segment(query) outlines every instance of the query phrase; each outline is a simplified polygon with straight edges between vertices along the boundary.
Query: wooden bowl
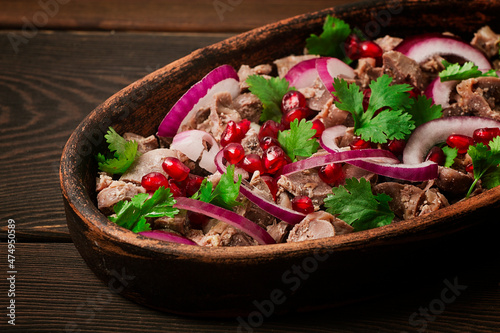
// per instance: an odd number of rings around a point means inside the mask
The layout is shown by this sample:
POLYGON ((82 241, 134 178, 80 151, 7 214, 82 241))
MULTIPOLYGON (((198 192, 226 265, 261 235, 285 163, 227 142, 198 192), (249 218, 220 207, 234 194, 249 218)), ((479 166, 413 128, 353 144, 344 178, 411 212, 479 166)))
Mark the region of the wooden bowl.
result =
POLYGON ((80 124, 69 139, 62 154, 60 177, 69 230, 75 245, 91 269, 109 288, 139 303, 161 310, 185 315, 222 317, 241 315, 249 323, 254 323, 272 314, 300 310, 310 310, 352 302, 392 290, 403 282, 406 286, 426 276, 434 274, 447 264, 455 265, 458 261, 452 259, 464 249, 464 241, 491 226, 487 217, 499 209, 500 187, 425 216, 375 229, 331 238, 296 243, 249 247, 215 248, 189 246, 153 240, 137 235, 110 222, 96 207, 95 179, 97 171, 94 155, 105 150, 104 134, 110 124, 120 133, 129 131, 144 135, 153 134, 167 111, 189 87, 216 66, 230 64, 237 68, 241 64, 258 65, 293 53, 302 54, 306 38, 312 33, 319 33, 326 14, 334 14, 374 38, 390 34, 402 37, 416 32, 449 31, 470 38, 477 29, 486 24, 500 32, 500 1, 455 1, 419 1, 363 2, 302 15, 262 27, 199 50, 149 75, 118 92, 90 113, 80 124))

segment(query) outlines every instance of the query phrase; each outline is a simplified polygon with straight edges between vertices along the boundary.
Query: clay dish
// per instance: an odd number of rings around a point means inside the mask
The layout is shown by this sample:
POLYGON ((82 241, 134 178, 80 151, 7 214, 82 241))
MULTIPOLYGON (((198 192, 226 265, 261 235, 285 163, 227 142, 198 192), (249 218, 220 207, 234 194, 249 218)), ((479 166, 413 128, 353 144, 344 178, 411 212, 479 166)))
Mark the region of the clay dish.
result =
POLYGON ((464 240, 493 222, 489 216, 499 209, 500 187, 422 217, 366 231, 306 242, 249 247, 207 248, 156 241, 133 233, 110 222, 96 207, 95 177, 98 171, 94 155, 105 150, 104 133, 111 124, 119 133, 132 132, 145 136, 155 133, 166 112, 188 88, 216 66, 228 63, 238 69, 241 64, 255 66, 291 54, 302 54, 306 37, 313 33, 319 33, 326 14, 333 14, 375 38, 389 34, 403 36, 416 33, 449 31, 470 40, 474 31, 487 24, 495 31, 500 31, 500 1, 456 1, 415 1, 363 2, 306 14, 267 25, 199 50, 160 69, 118 92, 94 110, 80 123, 67 142, 61 158, 60 178, 69 230, 76 247, 90 268, 106 285, 138 303, 164 311, 195 316, 223 316, 246 315, 259 309, 259 304, 273 304, 273 313, 284 313, 293 310, 310 310, 353 302, 392 290, 403 283, 408 286, 420 278, 434 274, 446 263, 454 265, 449 253, 460 253, 464 240))

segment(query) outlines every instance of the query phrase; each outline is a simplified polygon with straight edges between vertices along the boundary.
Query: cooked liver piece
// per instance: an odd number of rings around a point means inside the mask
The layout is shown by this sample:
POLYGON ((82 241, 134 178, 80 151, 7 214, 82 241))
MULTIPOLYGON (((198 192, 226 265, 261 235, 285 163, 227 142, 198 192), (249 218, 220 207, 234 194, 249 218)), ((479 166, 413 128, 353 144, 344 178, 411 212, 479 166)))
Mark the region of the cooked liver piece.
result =
POLYGON ((460 172, 451 168, 439 167, 438 169, 439 173, 435 183, 438 188, 444 192, 455 195, 462 195, 466 194, 475 179, 471 175, 460 172))
POLYGON ((499 49, 500 35, 493 32, 489 26, 484 26, 477 31, 474 36, 471 42, 471 45, 477 48, 486 54, 486 56, 491 58, 499 53, 499 49))
POLYGON ((390 51, 383 54, 383 73, 393 77, 393 83, 402 84, 404 83, 412 85, 420 90, 424 89, 425 80, 421 69, 418 63, 414 60, 396 51, 390 51))
POLYGON ((160 149, 156 149, 143 154, 139 156, 129 168, 120 178, 121 181, 134 182, 132 183, 141 184, 142 177, 148 173, 153 172, 158 172, 164 174, 167 178, 168 176, 162 168, 162 164, 163 160, 167 157, 179 157, 179 152, 165 148, 160 149))
POLYGON ((145 137, 132 133, 127 132, 123 134, 123 138, 128 141, 136 141, 138 144, 138 152, 142 154, 152 150, 158 148, 159 146, 157 139, 154 135, 151 135, 147 137, 145 137))
POLYGON ((110 212, 113 206, 118 202, 122 200, 129 200, 137 194, 146 192, 142 186, 138 186, 134 184, 121 181, 113 181, 112 183, 97 194, 97 199, 98 207, 101 211, 106 212, 110 212))
POLYGON ((500 120, 500 78, 490 77, 481 77, 465 80, 459 83, 456 88, 459 95, 457 105, 462 111, 465 114, 470 114, 476 116, 500 120))

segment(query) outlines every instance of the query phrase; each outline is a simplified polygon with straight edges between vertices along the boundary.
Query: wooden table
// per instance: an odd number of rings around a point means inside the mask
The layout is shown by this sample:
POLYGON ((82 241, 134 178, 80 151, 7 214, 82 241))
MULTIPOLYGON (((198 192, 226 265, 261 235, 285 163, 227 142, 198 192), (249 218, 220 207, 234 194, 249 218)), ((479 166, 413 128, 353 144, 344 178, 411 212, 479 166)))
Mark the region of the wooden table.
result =
MULTIPOLYGON (((403 290, 394 290, 375 299, 335 309, 265 318, 259 326, 251 329, 236 319, 216 320, 183 317, 158 312, 131 302, 110 290, 93 275, 73 245, 67 230, 59 186, 58 165, 63 146, 76 125, 94 108, 120 89, 160 67, 198 48, 218 41, 245 30, 300 13, 349 2, 345 0, 327 1, 171 1, 163 2, 150 0, 101 2, 96 0, 81 2, 64 0, 30 1, 3 0, 0 15, 0 122, 0 228, 1 232, 0 279, 0 332, 251 332, 421 332, 426 330, 436 332, 500 332, 500 288, 499 247, 496 243, 473 239, 466 246, 471 248, 460 267, 454 265, 446 269, 446 274, 436 274, 419 284, 403 290), (8 252, 8 232, 15 225, 15 248, 8 252), (15 326, 8 324, 9 314, 15 312, 15 326), (11 301, 15 301, 15 310, 7 309, 11 301)), ((484 231, 498 238, 498 229, 484 231)))

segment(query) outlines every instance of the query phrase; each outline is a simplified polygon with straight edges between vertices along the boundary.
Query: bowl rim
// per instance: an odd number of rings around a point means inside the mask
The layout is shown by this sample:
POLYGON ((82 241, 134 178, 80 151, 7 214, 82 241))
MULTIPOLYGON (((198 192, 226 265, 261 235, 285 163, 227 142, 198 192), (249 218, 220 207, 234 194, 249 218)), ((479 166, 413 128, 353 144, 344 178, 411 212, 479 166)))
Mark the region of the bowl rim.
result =
MULTIPOLYGON (((497 203, 500 196, 500 186, 465 200, 460 205, 454 204, 427 215, 417 217, 378 228, 325 238, 292 243, 284 243, 254 246, 222 247, 210 247, 187 245, 160 241, 136 234, 111 222, 105 215, 100 212, 85 189, 81 178, 75 176, 74 171, 79 157, 76 149, 81 141, 85 139, 84 133, 85 128, 107 113, 114 103, 122 99, 124 95, 137 89, 144 88, 147 83, 155 80, 156 76, 167 75, 169 71, 182 69, 195 59, 200 59, 207 50, 223 48, 230 51, 243 40, 257 36, 264 38, 271 31, 281 26, 288 26, 311 20, 322 21, 327 14, 336 14, 354 7, 358 8, 382 5, 388 2, 375 0, 377 1, 365 1, 328 8, 318 11, 299 15, 262 26, 194 51, 190 54, 171 63, 130 84, 110 97, 86 116, 72 133, 62 151, 59 174, 62 196, 71 209, 88 227, 101 234, 103 238, 111 239, 138 248, 144 249, 156 254, 171 255, 197 260, 205 261, 263 259, 271 260, 284 256, 289 256, 299 253, 342 251, 354 248, 364 248, 383 243, 403 241, 402 235, 412 235, 434 227, 449 223, 454 217, 469 214, 479 208, 497 203)), ((438 234, 427 234, 423 237, 431 238, 440 236, 438 234)), ((412 3, 412 0, 402 0, 401 3, 412 3)))

